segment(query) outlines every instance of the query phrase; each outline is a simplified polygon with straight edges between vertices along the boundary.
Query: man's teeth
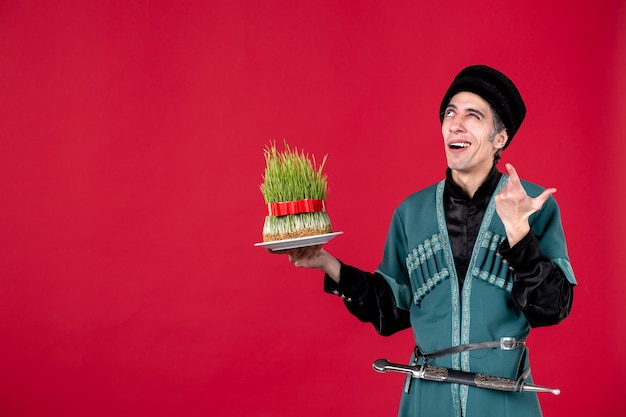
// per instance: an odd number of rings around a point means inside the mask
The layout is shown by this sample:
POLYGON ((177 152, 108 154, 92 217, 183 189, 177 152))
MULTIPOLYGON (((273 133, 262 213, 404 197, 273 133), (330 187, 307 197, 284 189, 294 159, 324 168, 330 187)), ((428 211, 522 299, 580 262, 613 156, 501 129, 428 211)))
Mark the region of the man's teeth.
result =
POLYGON ((449 146, 452 148, 465 148, 470 146, 470 144, 468 143, 453 143, 449 146))

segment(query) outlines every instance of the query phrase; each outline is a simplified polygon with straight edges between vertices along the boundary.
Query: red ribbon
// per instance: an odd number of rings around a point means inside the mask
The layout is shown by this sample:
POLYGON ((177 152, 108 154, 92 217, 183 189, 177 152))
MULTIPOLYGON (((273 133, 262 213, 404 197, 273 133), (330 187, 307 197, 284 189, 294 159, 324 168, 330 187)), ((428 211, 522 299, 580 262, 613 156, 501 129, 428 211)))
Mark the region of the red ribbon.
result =
POLYGON ((321 200, 304 199, 304 200, 285 202, 276 202, 267 204, 267 214, 270 216, 279 216, 290 215, 313 212, 326 212, 325 201, 321 200))

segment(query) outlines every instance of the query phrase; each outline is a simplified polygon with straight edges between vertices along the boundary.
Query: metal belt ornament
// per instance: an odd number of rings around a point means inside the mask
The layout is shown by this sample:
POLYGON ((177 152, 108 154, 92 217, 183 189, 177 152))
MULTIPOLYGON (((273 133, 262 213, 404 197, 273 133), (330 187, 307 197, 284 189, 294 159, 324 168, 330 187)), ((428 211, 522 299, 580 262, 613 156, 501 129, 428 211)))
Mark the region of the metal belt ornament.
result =
POLYGON ((283 202, 274 202, 266 205, 267 211, 267 215, 272 216, 279 216, 292 215, 315 212, 326 212, 326 205, 324 200, 304 199, 302 200, 283 202))

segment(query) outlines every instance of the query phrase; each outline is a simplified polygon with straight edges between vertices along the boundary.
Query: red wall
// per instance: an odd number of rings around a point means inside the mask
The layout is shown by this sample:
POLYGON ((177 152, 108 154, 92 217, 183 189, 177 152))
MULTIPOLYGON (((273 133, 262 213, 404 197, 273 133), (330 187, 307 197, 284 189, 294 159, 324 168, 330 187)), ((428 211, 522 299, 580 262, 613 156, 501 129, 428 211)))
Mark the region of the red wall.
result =
POLYGON ((322 293, 319 272, 293 269, 283 257, 271 256, 252 244, 260 241, 264 212, 259 186, 264 165, 262 149, 272 138, 321 156, 328 153, 329 209, 335 228, 346 233, 328 244, 328 249, 343 260, 370 270, 377 267, 392 209, 407 195, 442 178, 445 166, 437 112, 440 98, 457 71, 468 64, 485 63, 500 68, 516 81, 529 107, 527 120, 504 156, 528 180, 557 188, 572 260, 579 281, 572 316, 560 326, 535 331, 530 340, 536 382, 563 389, 560 397, 541 395, 545 416, 609 415, 621 396, 624 366, 624 234, 625 178, 626 8, 623 1, 585 2, 528 0, 501 7, 488 0, 442 2, 252 1, 1 1, 0 10, 0 416, 278 416, 395 415, 403 377, 377 374, 370 367, 376 357, 405 362, 413 345, 409 331, 385 339, 347 314, 339 300, 322 293))

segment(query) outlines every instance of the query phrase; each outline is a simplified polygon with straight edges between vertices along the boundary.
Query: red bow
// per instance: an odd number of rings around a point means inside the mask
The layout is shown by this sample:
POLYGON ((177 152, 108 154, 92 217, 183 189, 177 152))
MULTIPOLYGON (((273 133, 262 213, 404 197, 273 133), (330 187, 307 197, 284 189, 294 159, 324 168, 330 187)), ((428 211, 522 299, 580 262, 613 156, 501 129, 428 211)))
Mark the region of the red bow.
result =
POLYGON ((276 202, 267 204, 267 214, 270 216, 280 216, 298 214, 312 212, 326 212, 325 201, 321 200, 304 199, 304 200, 285 202, 276 202))

